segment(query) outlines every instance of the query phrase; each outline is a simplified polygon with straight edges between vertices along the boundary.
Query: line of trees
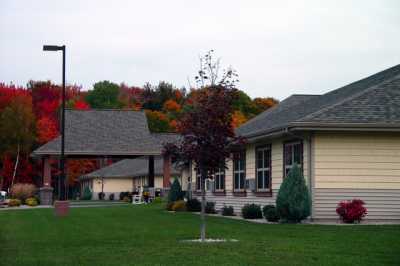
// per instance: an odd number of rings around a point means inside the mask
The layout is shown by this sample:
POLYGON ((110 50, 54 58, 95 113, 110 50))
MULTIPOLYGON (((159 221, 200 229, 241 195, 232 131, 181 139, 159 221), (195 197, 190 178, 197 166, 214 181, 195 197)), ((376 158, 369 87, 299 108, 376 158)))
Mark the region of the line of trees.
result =
MULTIPOLYGON (((59 119, 61 86, 48 81, 30 81, 26 87, 21 87, 0 83, 0 188, 7 189, 14 183, 20 182, 29 183, 39 183, 41 179, 41 162, 33 161, 30 155, 33 150, 59 135, 59 119)), ((117 109, 144 110, 147 116, 149 127, 152 132, 176 132, 178 128, 177 124, 184 114, 189 112, 195 98, 199 96, 201 89, 192 89, 178 88, 170 83, 163 81, 156 85, 146 84, 142 87, 129 86, 125 84, 116 84, 109 81, 102 81, 94 84, 93 88, 86 91, 78 86, 67 86, 67 108, 82 110, 91 109, 117 109)), ((272 98, 260 98, 252 99, 243 91, 237 90, 235 99, 232 105, 233 113, 231 126, 236 127, 265 110, 275 105, 278 101, 272 98)), ((68 160, 68 182, 71 187, 76 186, 78 182, 77 178, 84 173, 95 170, 100 165, 94 160, 68 160)), ((58 175, 57 161, 52 161, 52 175, 58 175)))

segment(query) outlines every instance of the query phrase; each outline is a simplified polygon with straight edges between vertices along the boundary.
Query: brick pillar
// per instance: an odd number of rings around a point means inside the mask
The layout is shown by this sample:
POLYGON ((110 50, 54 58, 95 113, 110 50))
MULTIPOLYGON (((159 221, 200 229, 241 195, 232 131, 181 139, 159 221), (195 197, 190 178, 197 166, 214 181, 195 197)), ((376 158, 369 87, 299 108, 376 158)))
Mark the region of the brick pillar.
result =
POLYGON ((49 158, 45 158, 43 161, 43 186, 46 187, 51 187, 51 167, 50 163, 49 158))
POLYGON ((39 191, 40 204, 43 205, 52 205, 53 201, 53 189, 51 186, 51 171, 50 158, 47 157, 43 159, 43 187, 40 188, 39 191))
POLYGON ((163 188, 168 188, 170 187, 171 169, 171 160, 170 156, 164 156, 163 159, 163 188))

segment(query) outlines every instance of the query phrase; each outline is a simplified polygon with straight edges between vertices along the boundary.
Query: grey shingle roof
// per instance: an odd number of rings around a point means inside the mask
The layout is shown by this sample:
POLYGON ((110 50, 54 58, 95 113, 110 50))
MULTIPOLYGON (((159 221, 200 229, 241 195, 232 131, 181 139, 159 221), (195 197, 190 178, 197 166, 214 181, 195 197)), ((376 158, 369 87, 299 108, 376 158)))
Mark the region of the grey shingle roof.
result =
MULTIPOLYGON (((175 134, 153 134, 149 131, 146 117, 144 112, 120 110, 87 110, 83 111, 73 110, 67 110, 66 115, 65 154, 70 155, 161 155, 162 148, 162 144, 167 141, 171 141, 179 137, 175 134)), ((42 146, 33 152, 34 155, 52 155, 60 153, 60 146, 61 138, 59 137, 42 146)))
POLYGON ((281 102, 277 107, 269 109, 253 119, 244 124, 237 129, 237 134, 248 137, 269 133, 293 125, 299 125, 303 123, 314 124, 328 123, 333 125, 338 125, 342 123, 365 124, 382 124, 380 126, 400 123, 399 119, 400 107, 400 99, 399 95, 400 85, 399 81, 400 77, 400 65, 398 65, 368 77, 322 95, 318 96, 314 95, 293 95, 281 102))
MULTIPOLYGON (((90 173, 84 175, 79 178, 83 179, 94 178, 98 177, 113 178, 127 178, 144 176, 148 176, 148 159, 145 157, 141 157, 134 159, 125 159, 90 173)), ((155 176, 163 176, 163 161, 161 157, 156 156, 154 160, 154 172, 155 176)), ((180 171, 177 167, 171 166, 171 175, 179 175, 180 171)))

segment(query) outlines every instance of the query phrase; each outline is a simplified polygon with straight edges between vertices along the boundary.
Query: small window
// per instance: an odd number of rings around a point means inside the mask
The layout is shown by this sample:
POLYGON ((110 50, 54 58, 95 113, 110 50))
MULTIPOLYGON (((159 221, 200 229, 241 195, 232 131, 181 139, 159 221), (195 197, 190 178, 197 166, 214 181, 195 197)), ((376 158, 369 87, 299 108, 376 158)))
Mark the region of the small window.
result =
POLYGON ((257 190, 262 191, 270 190, 271 186, 271 150, 270 146, 263 146, 265 147, 260 147, 256 149, 256 178, 257 190))
POLYGON ((234 154, 233 166, 234 188, 235 191, 243 191, 245 188, 245 152, 241 152, 234 154))
POLYGON ((303 145, 301 141, 297 141, 295 142, 285 143, 284 146, 284 176, 286 177, 293 166, 296 164, 302 169, 303 163, 303 145))
POLYGON ((225 169, 223 165, 221 165, 221 166, 218 170, 214 175, 215 192, 216 191, 224 191, 225 189, 225 169))

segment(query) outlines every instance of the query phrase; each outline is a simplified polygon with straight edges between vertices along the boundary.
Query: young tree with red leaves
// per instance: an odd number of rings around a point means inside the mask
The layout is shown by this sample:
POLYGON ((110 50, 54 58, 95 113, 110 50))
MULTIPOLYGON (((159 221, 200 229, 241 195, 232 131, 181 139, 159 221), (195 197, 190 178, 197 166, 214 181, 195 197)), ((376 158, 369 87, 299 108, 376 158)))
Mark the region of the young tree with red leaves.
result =
POLYGON ((195 170, 201 174, 200 183, 201 181, 201 229, 200 231, 201 241, 205 241, 206 234, 205 217, 205 206, 206 202, 205 189, 205 180, 212 177, 213 173, 217 172, 222 166, 226 168, 226 159, 230 156, 232 144, 240 143, 242 140, 236 137, 234 131, 232 124, 233 106, 232 104, 237 94, 235 89, 236 73, 231 70, 226 71, 221 80, 216 84, 218 77, 214 72, 218 69, 211 57, 211 52, 202 59, 207 65, 202 67, 197 78, 200 82, 202 87, 197 93, 189 109, 180 120, 178 124, 178 130, 181 134, 183 138, 180 144, 167 144, 164 148, 164 153, 172 156, 175 160, 183 162, 191 161, 195 163, 195 170))

